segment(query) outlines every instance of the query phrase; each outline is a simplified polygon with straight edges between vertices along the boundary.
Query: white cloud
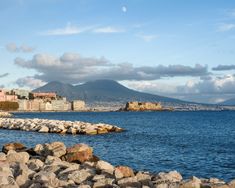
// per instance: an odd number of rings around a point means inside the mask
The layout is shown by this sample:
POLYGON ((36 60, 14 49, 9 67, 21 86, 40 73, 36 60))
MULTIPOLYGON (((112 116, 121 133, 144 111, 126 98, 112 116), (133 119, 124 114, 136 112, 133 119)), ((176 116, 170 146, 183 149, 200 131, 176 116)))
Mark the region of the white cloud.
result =
POLYGON ((178 88, 178 92, 185 93, 189 93, 187 94, 194 93, 215 94, 235 94, 235 75, 227 74, 229 75, 225 75, 222 77, 212 77, 198 81, 189 81, 183 86, 179 86, 178 88))
POLYGON ((219 33, 220 32, 224 32, 229 31, 235 29, 235 24, 229 23, 222 23, 224 24, 220 24, 218 28, 219 33))
POLYGON ((15 83, 20 87, 28 87, 32 89, 34 89, 42 86, 46 84, 46 83, 39 79, 36 79, 32 77, 25 77, 23 78, 19 78, 15 83))
POLYGON ((132 88, 139 91, 150 93, 156 94, 157 93, 175 93, 177 90, 177 86, 173 84, 167 84, 161 81, 132 81, 127 83, 128 87, 132 88))
POLYGON ((154 40, 160 36, 156 35, 152 35, 140 34, 135 35, 140 38, 146 42, 150 42, 154 40))
POLYGON ((30 46, 24 44, 20 46, 18 46, 14 43, 9 43, 4 47, 10 52, 22 52, 27 53, 32 52, 36 49, 34 47, 30 47, 30 46))
POLYGON ((24 68, 36 70, 39 74, 34 76, 35 78, 40 79, 46 82, 56 80, 75 84, 81 82, 92 80, 102 79, 123 80, 155 80, 164 77, 191 76, 196 77, 201 76, 208 75, 208 67, 197 64, 193 67, 184 65, 170 65, 166 66, 162 65, 154 66, 144 66, 136 67, 132 64, 126 63, 113 64, 103 57, 99 58, 91 57, 84 57, 77 53, 68 52, 59 57, 55 57, 47 54, 37 54, 30 60, 25 60, 21 58, 15 58, 15 64, 19 66, 24 68))
POLYGON ((93 32, 98 33, 117 33, 126 32, 122 29, 109 26, 105 27, 102 27, 94 29, 93 32))
POLYGON ((69 23, 63 28, 59 28, 46 31, 39 33, 42 35, 48 36, 61 35, 73 35, 82 33, 88 31, 92 28, 93 28, 92 26, 86 27, 78 27, 75 25, 71 25, 73 24, 69 23))

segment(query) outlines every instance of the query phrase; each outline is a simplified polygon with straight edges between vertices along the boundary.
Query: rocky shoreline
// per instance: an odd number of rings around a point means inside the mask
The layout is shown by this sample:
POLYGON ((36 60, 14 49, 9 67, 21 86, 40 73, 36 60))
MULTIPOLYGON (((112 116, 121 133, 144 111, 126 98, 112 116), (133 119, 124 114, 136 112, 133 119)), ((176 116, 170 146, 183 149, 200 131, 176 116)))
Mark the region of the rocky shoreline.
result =
POLYGON ((89 135, 104 134, 112 132, 122 132, 123 130, 122 128, 112 125, 101 123, 96 124, 78 121, 66 121, 58 120, 40 119, 34 118, 36 119, 29 119, 7 118, 1 118, 0 116, 0 129, 20 130, 27 131, 33 131, 43 133, 50 133, 71 134, 84 134, 89 135))
POLYGON ((200 179, 196 177, 192 177, 191 179, 183 179, 180 173, 176 171, 164 172, 153 174, 148 172, 136 171, 127 166, 115 166, 105 161, 101 160, 93 154, 93 149, 85 144, 77 144, 68 148, 61 142, 52 142, 54 143, 38 144, 33 148, 26 148, 22 143, 10 143, 4 145, 0 154, 0 188, 51 188, 55 187, 66 188, 113 188, 125 188, 129 187, 138 188, 235 188, 235 180, 227 183, 221 180, 215 178, 205 179, 200 179))

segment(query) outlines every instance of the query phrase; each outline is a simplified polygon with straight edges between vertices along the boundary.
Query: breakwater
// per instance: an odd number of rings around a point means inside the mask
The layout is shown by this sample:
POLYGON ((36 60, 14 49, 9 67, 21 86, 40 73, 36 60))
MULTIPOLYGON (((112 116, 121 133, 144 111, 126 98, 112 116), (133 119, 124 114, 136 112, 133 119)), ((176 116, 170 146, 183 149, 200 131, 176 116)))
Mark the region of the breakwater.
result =
POLYGON ((51 142, 53 143, 38 144, 32 148, 28 148, 24 145, 20 143, 9 143, 4 145, 0 154, 0 187, 22 188, 27 187, 31 188, 36 187, 61 187, 98 188, 109 187, 124 188, 128 187, 143 188, 196 188, 204 187, 217 188, 235 188, 235 180, 228 182, 214 178, 205 179, 194 177, 187 179, 183 179, 182 175, 176 171, 152 173, 140 171, 136 171, 127 166, 115 166, 106 161, 100 159, 93 154, 93 148, 85 144, 77 144, 71 147, 66 147, 64 143, 60 142, 51 142))
POLYGON ((0 112, 0 118, 7 117, 12 117, 13 115, 11 113, 7 112, 0 112))
POLYGON ((113 125, 101 123, 96 123, 98 124, 78 121, 64 121, 60 120, 38 119, 36 118, 32 119, 28 119, 8 118, 0 118, 0 128, 3 129, 17 130, 28 131, 33 131, 43 133, 50 133, 71 134, 84 134, 89 135, 104 134, 112 132, 119 132, 123 131, 123 129, 119 127, 113 125))

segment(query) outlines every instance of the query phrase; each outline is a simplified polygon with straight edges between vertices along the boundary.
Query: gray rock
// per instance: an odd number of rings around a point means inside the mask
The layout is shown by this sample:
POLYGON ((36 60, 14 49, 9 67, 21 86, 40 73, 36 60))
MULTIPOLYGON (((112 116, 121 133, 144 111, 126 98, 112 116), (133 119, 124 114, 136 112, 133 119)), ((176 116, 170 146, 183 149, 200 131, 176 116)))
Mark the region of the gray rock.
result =
POLYGON ((93 188, 109 187, 112 187, 113 183, 114 185, 115 179, 109 178, 102 178, 104 179, 100 179, 94 183, 93 188))
POLYGON ((124 188, 125 187, 132 187, 141 188, 141 183, 139 182, 138 181, 136 177, 127 177, 129 178, 124 178, 120 180, 117 181, 119 182, 117 182, 119 186, 124 188))
POLYGON ((37 159, 30 159, 27 164, 29 169, 33 170, 34 171, 38 171, 42 168, 44 164, 41 160, 37 159))
POLYGON ((89 170, 81 169, 83 170, 75 171, 71 174, 68 175, 68 178, 74 181, 75 183, 80 184, 87 180, 87 179, 92 177, 93 175, 89 170))
POLYGON ((114 166, 107 162, 101 160, 97 162, 96 167, 97 169, 108 173, 111 174, 113 174, 115 168, 114 167, 114 166))

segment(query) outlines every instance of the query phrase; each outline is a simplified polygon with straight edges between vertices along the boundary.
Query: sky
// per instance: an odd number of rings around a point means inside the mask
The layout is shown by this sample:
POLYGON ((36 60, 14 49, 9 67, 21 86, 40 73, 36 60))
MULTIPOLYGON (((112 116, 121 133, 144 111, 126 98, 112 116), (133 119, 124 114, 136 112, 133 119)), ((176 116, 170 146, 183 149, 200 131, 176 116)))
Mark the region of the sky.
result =
POLYGON ((211 103, 217 103, 235 97, 235 1, 208 0, 99 0, 0 0, 0 88, 22 88, 33 89, 41 86, 51 81, 58 81, 73 84, 80 84, 88 81, 100 79, 112 79, 132 89, 196 102, 211 103))

